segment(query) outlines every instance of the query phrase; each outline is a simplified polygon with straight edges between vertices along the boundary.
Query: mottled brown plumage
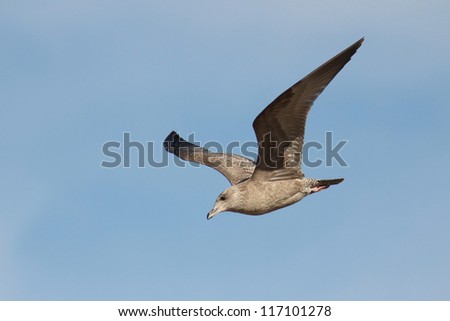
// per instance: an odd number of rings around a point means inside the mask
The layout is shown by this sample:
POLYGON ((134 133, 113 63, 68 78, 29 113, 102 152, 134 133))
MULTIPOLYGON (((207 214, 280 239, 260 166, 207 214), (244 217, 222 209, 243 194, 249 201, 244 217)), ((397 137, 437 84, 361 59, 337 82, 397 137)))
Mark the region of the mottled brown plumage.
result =
POLYGON ((175 132, 170 133, 164 143, 166 150, 185 160, 197 162, 216 169, 224 175, 233 185, 219 195, 213 209, 207 214, 209 219, 221 212, 227 211, 252 215, 261 215, 292 204, 299 201, 306 196, 340 183, 343 179, 335 179, 321 180, 305 178, 301 170, 302 150, 307 115, 315 100, 336 75, 345 65, 361 45, 364 39, 358 41, 319 67, 281 94, 258 115, 253 123, 253 127, 258 141, 258 159, 256 163, 244 157, 232 154, 214 153, 184 140, 175 132))

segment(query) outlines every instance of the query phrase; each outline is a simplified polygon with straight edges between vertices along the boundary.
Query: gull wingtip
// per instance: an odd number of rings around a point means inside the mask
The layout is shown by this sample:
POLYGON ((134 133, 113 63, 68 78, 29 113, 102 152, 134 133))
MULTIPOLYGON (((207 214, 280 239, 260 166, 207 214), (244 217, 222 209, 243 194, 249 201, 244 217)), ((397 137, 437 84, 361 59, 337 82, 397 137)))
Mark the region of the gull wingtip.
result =
POLYGON ((169 152, 173 152, 175 146, 174 146, 179 140, 179 136, 177 132, 172 130, 169 134, 165 139, 163 143, 165 150, 169 152))

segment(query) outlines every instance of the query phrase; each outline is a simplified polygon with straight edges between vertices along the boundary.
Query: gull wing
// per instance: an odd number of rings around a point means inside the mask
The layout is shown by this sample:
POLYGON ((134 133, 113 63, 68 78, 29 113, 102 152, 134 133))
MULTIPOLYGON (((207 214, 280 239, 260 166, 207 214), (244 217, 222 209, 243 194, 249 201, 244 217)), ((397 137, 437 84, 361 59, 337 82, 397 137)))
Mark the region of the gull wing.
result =
POLYGON ((364 37, 319 67, 284 92, 263 110, 256 118, 252 124, 257 137, 259 147, 257 166, 252 179, 260 177, 271 180, 278 180, 304 177, 301 169, 304 134, 307 115, 315 100, 325 88, 356 52, 363 42, 364 37))
POLYGON ((164 146, 167 151, 174 154, 184 160, 199 163, 215 169, 225 176, 232 186, 250 178, 252 175, 256 165, 255 162, 247 158, 233 154, 227 153, 215 153, 187 141, 182 138, 173 130, 164 141, 164 146))

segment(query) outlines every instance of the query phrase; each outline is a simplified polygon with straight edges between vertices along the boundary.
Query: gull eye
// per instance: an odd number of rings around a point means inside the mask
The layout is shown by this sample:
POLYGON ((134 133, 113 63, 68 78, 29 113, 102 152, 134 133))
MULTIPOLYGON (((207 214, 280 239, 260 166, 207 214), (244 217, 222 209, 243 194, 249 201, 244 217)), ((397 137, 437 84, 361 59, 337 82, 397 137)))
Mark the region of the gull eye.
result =
POLYGON ((227 198, 223 195, 221 195, 219 198, 219 200, 223 201, 227 198))

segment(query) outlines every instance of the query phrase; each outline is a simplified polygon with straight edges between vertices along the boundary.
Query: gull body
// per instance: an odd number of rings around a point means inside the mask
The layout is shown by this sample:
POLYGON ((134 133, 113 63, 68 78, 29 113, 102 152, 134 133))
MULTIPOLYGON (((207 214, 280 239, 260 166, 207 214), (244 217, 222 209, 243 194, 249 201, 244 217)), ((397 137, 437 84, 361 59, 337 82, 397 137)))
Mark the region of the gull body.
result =
POLYGON ((249 180, 236 185, 231 186, 221 193, 217 199, 213 209, 209 212, 207 218, 209 219, 221 212, 227 211, 251 215, 262 215, 298 202, 306 196, 319 190, 317 187, 313 187, 314 180, 303 178, 284 180, 269 182, 254 180, 249 180))
POLYGON ((211 218, 222 212, 232 212, 250 215, 262 215, 293 204, 312 194, 342 182, 343 178, 331 179, 320 179, 306 178, 301 170, 303 142, 307 115, 315 100, 325 88, 356 52, 363 42, 362 38, 322 65, 285 91, 263 110, 254 120, 253 125, 258 142, 258 158, 256 162, 242 156, 228 153, 215 153, 186 141, 175 132, 171 132, 164 142, 166 150, 185 160, 200 163, 218 170, 228 179, 231 185, 219 195, 212 210, 208 213, 207 218, 211 218))

